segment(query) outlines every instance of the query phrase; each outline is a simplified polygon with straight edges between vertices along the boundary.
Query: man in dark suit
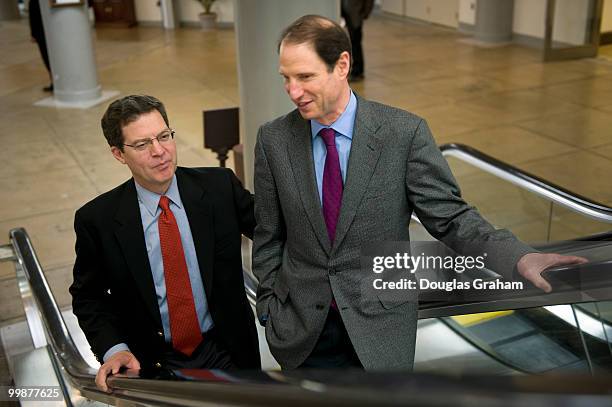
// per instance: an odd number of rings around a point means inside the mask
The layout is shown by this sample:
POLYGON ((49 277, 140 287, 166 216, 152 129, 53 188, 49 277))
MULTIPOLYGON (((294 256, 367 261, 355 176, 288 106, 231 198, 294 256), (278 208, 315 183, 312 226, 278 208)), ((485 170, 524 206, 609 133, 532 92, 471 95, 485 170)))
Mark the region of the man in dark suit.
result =
POLYGON ((29 15, 29 22, 32 42, 36 42, 39 48, 39 50, 45 66, 48 72, 51 84, 43 88, 43 91, 48 92, 53 92, 53 83, 45 35, 43 21, 40 8, 39 0, 30 0, 28 9, 29 15))
POLYGON ((260 127, 255 150, 255 211, 257 223, 254 236, 253 269, 259 281, 257 311, 260 322, 266 326, 266 337, 272 353, 284 369, 300 367, 362 367, 366 369, 411 369, 413 364, 417 319, 417 303, 409 296, 403 301, 390 300, 383 295, 368 297, 360 265, 360 248, 368 242, 409 241, 408 226, 413 210, 432 235, 458 252, 469 242, 475 242, 489 254, 488 265, 501 274, 511 276, 514 268, 537 287, 550 291, 550 287, 539 273, 554 265, 585 261, 581 258, 536 253, 505 230, 496 230, 462 199, 457 185, 424 120, 408 112, 363 99, 352 92, 347 81, 350 70, 350 41, 340 26, 327 18, 309 15, 299 18, 283 32, 279 41, 280 69, 287 92, 297 109, 260 127))
POLYGON ((150 96, 131 95, 113 102, 102 117, 102 129, 116 159, 130 168, 133 178, 83 206, 75 214, 76 250, 77 257, 74 267, 74 281, 70 288, 73 299, 73 309, 97 359, 103 363, 95 380, 101 389, 107 390, 106 377, 123 367, 136 369, 147 366, 174 368, 261 368, 253 313, 245 295, 241 259, 241 234, 252 237, 254 225, 253 198, 230 170, 219 168, 178 168, 176 146, 163 103, 150 96))
POLYGON ((369 16, 374 6, 374 0, 341 0, 341 14, 345 21, 347 30, 351 41, 353 63, 349 79, 353 81, 363 80, 364 76, 364 59, 362 46, 363 28, 363 23, 369 16))

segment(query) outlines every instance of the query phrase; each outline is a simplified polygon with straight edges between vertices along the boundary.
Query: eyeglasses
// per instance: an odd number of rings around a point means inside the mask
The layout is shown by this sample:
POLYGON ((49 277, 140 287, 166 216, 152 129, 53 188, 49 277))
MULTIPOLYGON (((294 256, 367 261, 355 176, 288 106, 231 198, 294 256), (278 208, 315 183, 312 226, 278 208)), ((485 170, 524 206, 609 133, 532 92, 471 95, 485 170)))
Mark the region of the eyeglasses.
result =
POLYGON ((166 143, 173 139, 175 134, 175 130, 171 129, 163 132, 153 138, 140 140, 133 144, 122 144, 132 148, 138 151, 144 151, 153 144, 153 140, 157 140, 161 144, 166 143))

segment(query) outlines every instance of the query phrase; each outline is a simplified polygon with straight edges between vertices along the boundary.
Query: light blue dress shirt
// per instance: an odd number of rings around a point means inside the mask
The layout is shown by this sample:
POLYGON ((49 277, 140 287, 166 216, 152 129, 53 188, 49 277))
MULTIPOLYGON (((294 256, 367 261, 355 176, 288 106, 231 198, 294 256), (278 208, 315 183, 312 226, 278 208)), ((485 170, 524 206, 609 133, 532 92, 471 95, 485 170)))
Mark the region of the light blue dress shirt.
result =
POLYGON ((346 175, 350 151, 352 143, 354 125, 356 116, 357 104, 356 96, 351 90, 350 99, 344 111, 337 120, 330 125, 326 126, 314 120, 310 120, 311 126, 312 142, 314 165, 318 191, 321 204, 322 204, 322 189, 323 175, 327 150, 323 139, 318 134, 321 129, 326 128, 332 128, 336 133, 335 142, 339 157, 343 183, 346 183, 346 175))
MULTIPOLYGON (((154 283, 159 308, 166 342, 171 343, 171 335, 163 263, 158 230, 158 220, 162 209, 158 206, 161 196, 144 188, 135 182, 140 212, 145 238, 146 247, 154 283)), ((165 195, 170 199, 170 208, 177 222, 181 236, 181 241, 184 251, 194 300, 200 328, 202 332, 206 332, 214 326, 208 307, 192 235, 186 212, 181 200, 175 175, 169 188, 165 195)), ((126 344, 121 343, 112 347, 105 354, 102 360, 106 361, 116 352, 129 349, 126 344)))

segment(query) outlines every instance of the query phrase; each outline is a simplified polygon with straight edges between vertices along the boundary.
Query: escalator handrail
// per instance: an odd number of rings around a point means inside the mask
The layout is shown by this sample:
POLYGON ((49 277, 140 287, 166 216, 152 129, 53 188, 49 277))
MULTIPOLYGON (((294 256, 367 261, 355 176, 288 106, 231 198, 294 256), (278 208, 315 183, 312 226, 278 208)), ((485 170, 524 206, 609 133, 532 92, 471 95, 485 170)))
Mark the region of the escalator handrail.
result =
MULTIPOLYGON (((492 312, 513 309, 531 308, 535 307, 565 304, 569 302, 575 303, 580 302, 576 292, 561 292, 544 295, 538 290, 534 289, 535 293, 528 295, 509 297, 500 296, 500 298, 488 299, 480 301, 476 299, 474 301, 463 303, 445 302, 441 301, 435 304, 422 302, 418 303, 418 319, 439 318, 467 314, 473 314, 485 312, 492 312)), ((255 306, 258 281, 249 273, 243 270, 245 290, 247 297, 253 306, 255 306)), ((602 279, 602 288, 588 291, 599 298, 603 298, 612 300, 612 292, 609 287, 612 287, 612 274, 604 282, 602 279), (609 291, 610 295, 606 295, 609 291)), ((591 301, 590 296, 582 302, 587 302, 591 301)), ((548 273, 554 276, 555 272, 548 273)))
POLYGON ((24 228, 16 228, 9 231, 10 238, 16 258, 27 278, 38 312, 31 315, 40 315, 40 322, 45 328, 49 344, 59 359, 69 376, 77 380, 85 380, 85 384, 96 386, 94 380, 96 372, 85 360, 80 353, 70 333, 48 283, 27 232, 24 228))
MULTIPOLYGON (((192 405, 196 403, 212 402, 220 405, 224 402, 232 404, 285 405, 288 399, 330 405, 348 405, 385 404, 383 398, 362 393, 358 388, 350 391, 340 388, 336 391, 333 385, 320 385, 314 389, 304 385, 311 382, 300 380, 292 384, 282 373, 274 374, 262 373, 273 378, 278 376, 277 380, 270 380, 271 384, 275 381, 279 385, 269 386, 256 382, 240 382, 240 386, 232 386, 209 381, 196 383, 179 381, 113 377, 109 379, 114 389, 113 394, 107 394, 95 389, 95 370, 84 360, 73 341, 48 284, 31 242, 24 228, 10 230, 11 241, 17 260, 25 272, 48 335, 52 351, 72 383, 85 397, 112 404, 124 402, 139 404, 153 404, 157 402, 175 405, 192 405), (321 392, 321 386, 325 387, 325 392, 321 392)), ((255 281, 250 274, 245 273, 245 289, 254 300, 254 287, 255 281)), ((413 400, 415 395, 411 393, 406 396, 413 400)), ((497 310, 509 308, 505 304, 497 310)))
POLYGON ((596 220, 612 224, 612 208, 564 188, 549 181, 490 156, 472 147, 458 143, 449 143, 439 147, 444 156, 451 156, 457 158, 496 176, 519 186, 527 190, 574 211, 596 220))

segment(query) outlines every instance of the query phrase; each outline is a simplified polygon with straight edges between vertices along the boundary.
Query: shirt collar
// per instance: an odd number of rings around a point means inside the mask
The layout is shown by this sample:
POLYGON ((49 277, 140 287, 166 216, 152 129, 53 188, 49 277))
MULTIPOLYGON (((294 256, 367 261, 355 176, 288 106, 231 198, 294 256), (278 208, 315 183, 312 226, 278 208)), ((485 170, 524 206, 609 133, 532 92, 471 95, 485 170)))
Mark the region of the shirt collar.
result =
POLYGON ((310 120, 312 138, 315 138, 321 129, 326 128, 330 128, 350 139, 352 139, 357 107, 357 102, 356 97, 351 89, 349 101, 344 111, 337 120, 328 126, 322 124, 314 120, 310 120))
MULTIPOLYGON (((143 204, 151 216, 155 216, 161 195, 144 188, 135 181, 138 200, 143 204)), ((170 201, 181 209, 182 205, 176 179, 176 174, 175 174, 168 189, 164 195, 168 197, 170 201)))

